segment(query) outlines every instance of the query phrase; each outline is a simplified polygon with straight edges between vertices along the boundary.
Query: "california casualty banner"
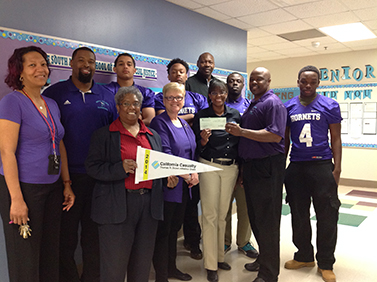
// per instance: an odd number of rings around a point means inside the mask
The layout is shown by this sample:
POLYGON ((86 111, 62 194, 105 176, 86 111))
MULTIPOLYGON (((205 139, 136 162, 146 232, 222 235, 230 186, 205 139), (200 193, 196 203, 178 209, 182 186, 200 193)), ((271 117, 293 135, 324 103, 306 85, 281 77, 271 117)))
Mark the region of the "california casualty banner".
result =
POLYGON ((213 166, 202 164, 202 163, 171 155, 153 150, 143 148, 138 145, 136 159, 137 167, 135 171, 135 185, 142 181, 150 180, 167 177, 173 175, 180 175, 193 173, 197 173, 223 170, 213 166))

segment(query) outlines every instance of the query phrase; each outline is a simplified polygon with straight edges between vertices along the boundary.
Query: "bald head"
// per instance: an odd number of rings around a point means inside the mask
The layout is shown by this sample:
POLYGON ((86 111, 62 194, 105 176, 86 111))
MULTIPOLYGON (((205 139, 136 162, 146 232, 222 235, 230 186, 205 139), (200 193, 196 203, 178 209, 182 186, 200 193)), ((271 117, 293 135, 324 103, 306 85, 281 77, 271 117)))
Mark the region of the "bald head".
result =
POLYGON ((197 63, 198 69, 198 73, 199 73, 207 79, 210 79, 211 77, 212 72, 215 66, 214 58, 211 53, 205 52, 199 56, 197 63))
POLYGON ((264 67, 259 67, 255 68, 252 72, 253 74, 254 72, 262 75, 268 80, 271 80, 271 75, 269 70, 264 67))
POLYGON ((263 67, 257 67, 251 72, 250 76, 249 87, 250 85, 250 90, 254 95, 254 97, 258 99, 270 89, 271 76, 269 70, 263 67))

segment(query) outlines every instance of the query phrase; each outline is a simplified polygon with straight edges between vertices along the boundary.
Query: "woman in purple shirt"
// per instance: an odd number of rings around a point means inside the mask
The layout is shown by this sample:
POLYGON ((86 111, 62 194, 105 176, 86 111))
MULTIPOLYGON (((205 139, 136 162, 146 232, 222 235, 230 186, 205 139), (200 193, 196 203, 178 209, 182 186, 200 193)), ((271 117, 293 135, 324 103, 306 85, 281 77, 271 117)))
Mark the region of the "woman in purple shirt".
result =
POLYGON ((46 85, 50 71, 48 67, 47 54, 38 47, 31 46, 16 49, 8 62, 8 74, 5 80, 8 86, 16 90, 4 97, 0 102, 0 150, 1 157, 0 178, 0 208, 5 236, 8 262, 9 280, 13 282, 59 281, 59 241, 61 209, 62 202, 67 212, 72 206, 75 198, 70 185, 66 153, 62 139, 64 135, 64 129, 60 122, 60 113, 58 107, 54 101, 48 98, 43 98, 40 94, 42 87, 46 85), (63 182, 64 184, 64 203, 63 200, 63 182), (63 181, 59 180, 61 174, 63 181))
MULTIPOLYGON (((186 202, 189 196, 189 188, 195 185, 199 182, 197 173, 180 175, 178 184, 175 188, 171 189, 164 187, 164 221, 159 222, 155 247, 153 262, 156 273, 156 282, 167 282, 169 277, 185 281, 193 279, 189 274, 180 272, 176 266, 176 254, 177 234, 181 227, 184 217, 186 202)), ((163 87, 163 99, 166 111, 154 118, 149 126, 156 130, 161 137, 162 146, 163 152, 173 155, 193 160, 196 147, 194 133, 186 121, 178 117, 178 113, 184 105, 185 91, 184 85, 172 81, 163 87)))

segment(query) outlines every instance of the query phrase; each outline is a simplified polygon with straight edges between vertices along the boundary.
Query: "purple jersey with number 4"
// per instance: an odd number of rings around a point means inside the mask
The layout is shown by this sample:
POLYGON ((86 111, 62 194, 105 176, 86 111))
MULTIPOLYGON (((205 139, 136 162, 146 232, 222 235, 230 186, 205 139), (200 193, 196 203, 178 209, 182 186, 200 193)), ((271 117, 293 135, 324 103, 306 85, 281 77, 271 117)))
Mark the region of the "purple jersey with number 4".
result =
POLYGON ((287 126, 290 127, 292 146, 290 156, 290 161, 302 161, 321 160, 332 159, 332 152, 329 146, 329 138, 328 133, 330 124, 340 123, 342 119, 338 102, 330 98, 318 94, 317 96, 309 105, 305 106, 302 105, 299 100, 299 96, 293 98, 285 103, 288 115, 287 118, 287 126))

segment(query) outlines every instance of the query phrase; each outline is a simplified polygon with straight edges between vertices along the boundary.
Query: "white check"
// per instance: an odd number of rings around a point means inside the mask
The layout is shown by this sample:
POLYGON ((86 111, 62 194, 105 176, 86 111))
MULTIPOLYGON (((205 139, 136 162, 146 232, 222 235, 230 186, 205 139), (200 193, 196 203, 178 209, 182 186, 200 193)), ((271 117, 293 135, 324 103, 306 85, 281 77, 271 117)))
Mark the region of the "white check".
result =
POLYGON ((200 118, 200 130, 203 130, 207 128, 213 130, 225 130, 226 121, 226 117, 208 117, 206 118, 200 118))
POLYGON ((198 173, 202 172, 223 170, 219 168, 183 158, 164 153, 157 151, 143 148, 138 145, 136 159, 137 167, 135 171, 135 185, 142 181, 151 180, 153 179, 164 178, 171 175, 180 175, 192 173, 198 173))

